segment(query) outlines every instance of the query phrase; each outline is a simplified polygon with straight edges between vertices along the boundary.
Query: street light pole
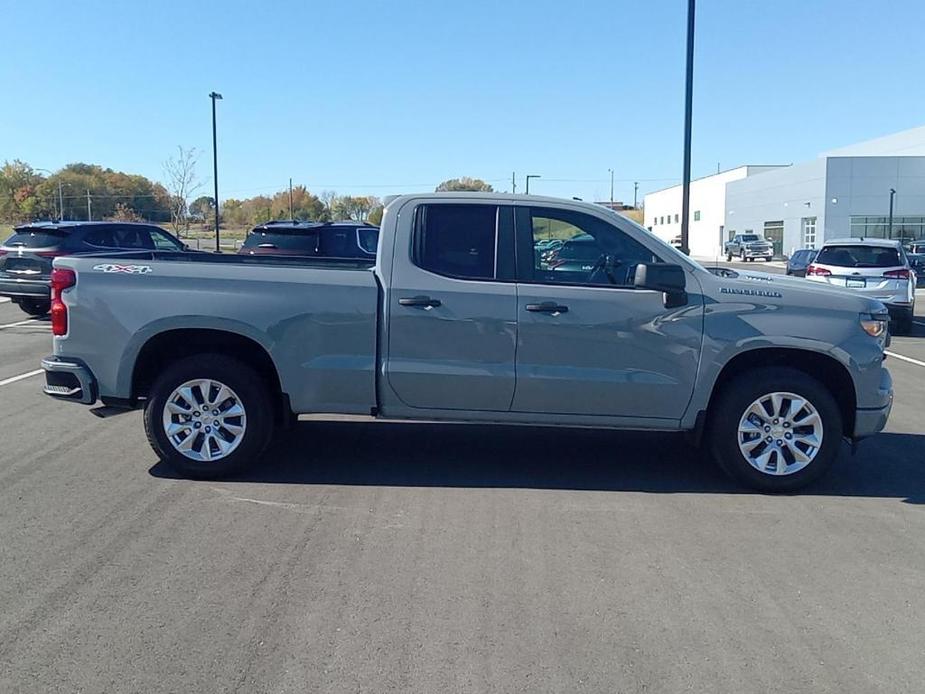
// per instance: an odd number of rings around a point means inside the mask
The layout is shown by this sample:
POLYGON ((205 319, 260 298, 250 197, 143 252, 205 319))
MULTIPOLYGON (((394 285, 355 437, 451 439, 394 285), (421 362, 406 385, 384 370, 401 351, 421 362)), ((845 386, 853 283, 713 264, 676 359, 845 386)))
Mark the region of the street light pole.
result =
POLYGON ((638 188, 639 184, 638 182, 634 182, 634 201, 633 206, 635 210, 637 207, 637 202, 638 188))
POLYGON ((892 240, 893 218, 894 201, 894 197, 896 193, 895 189, 890 188, 889 210, 888 227, 888 239, 892 240))
POLYGON ((212 123, 213 145, 213 169, 215 218, 214 220, 215 234, 215 251, 220 252, 219 206, 218 178, 217 157, 217 141, 216 118, 216 101, 223 98, 221 94, 213 91, 208 95, 212 101, 212 123))
POLYGON ((525 194, 529 195, 530 189, 530 180, 534 178, 541 178, 541 175, 527 175, 526 177, 525 194))
POLYGON ((292 220, 294 219, 293 214, 293 209, 292 186, 292 179, 290 176, 289 181, 289 219, 292 220))
POLYGON ((695 13, 695 0, 688 0, 686 71, 686 84, 685 107, 683 170, 682 197, 681 244, 681 252, 689 255, 690 251, 689 242, 689 215, 690 193, 691 163, 691 137, 694 39, 695 13))
POLYGON ((612 168, 608 170, 610 174, 610 206, 612 210, 614 206, 614 172, 612 168))

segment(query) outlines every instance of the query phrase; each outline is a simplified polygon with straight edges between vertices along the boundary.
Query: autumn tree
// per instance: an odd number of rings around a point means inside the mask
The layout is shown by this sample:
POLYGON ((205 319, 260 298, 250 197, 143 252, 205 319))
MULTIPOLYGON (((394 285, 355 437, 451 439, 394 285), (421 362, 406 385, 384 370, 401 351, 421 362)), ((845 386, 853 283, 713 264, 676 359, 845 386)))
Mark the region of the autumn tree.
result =
POLYGON ((483 192, 493 192, 493 187, 482 179, 473 178, 465 176, 464 177, 445 180, 436 187, 436 192, 451 192, 460 191, 483 192))
POLYGON ((198 155, 195 148, 185 150, 182 146, 178 146, 177 156, 168 158, 163 165, 164 172, 170 197, 171 228, 178 237, 184 231, 189 232, 190 220, 188 206, 188 200, 202 184, 197 178, 196 167, 198 160, 198 155))

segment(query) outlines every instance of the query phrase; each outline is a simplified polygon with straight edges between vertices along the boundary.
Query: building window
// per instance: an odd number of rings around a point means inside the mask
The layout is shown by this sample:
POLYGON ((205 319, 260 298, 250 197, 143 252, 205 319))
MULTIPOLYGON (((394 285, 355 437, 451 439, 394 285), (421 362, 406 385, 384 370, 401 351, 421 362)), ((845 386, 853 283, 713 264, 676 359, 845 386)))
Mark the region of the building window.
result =
MULTIPOLYGON (((889 218, 885 216, 850 216, 850 237, 886 238, 889 234, 889 218)), ((925 217, 915 216, 893 216, 892 235, 893 239, 902 240, 905 244, 912 240, 925 239, 925 217)))
POLYGON ((701 213, 699 210, 695 210, 694 213, 693 220, 696 221, 700 221, 701 217, 701 213))
POLYGON ((817 217, 804 217, 801 221, 802 243, 802 248, 815 249, 816 247, 816 229, 817 217))
POLYGON ((676 214, 674 216, 674 222, 677 223, 679 222, 679 216, 680 215, 676 214))

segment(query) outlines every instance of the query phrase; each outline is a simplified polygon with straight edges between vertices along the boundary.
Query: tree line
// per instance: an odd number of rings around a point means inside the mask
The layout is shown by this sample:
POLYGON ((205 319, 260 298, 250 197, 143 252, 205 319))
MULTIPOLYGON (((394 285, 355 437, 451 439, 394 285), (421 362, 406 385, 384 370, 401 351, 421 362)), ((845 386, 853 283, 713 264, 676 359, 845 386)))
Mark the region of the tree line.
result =
MULTIPOLYGON (((198 225, 208 229, 214 217, 215 203, 213 196, 201 195, 190 200, 202 186, 196 175, 196 151, 180 147, 177 155, 164 162, 165 183, 153 181, 142 175, 124 173, 94 164, 72 163, 55 172, 43 172, 20 160, 6 161, 0 169, 0 221, 11 224, 40 220, 88 220, 146 221, 170 225, 175 233, 181 235, 198 225)), ((223 200, 219 211, 220 223, 226 227, 248 227, 276 219, 297 219, 317 221, 353 220, 379 224, 384 204, 377 196, 340 195, 331 190, 315 194, 302 184, 292 186, 290 208, 290 190, 285 188, 272 194, 223 200)), ((480 179, 464 177, 445 180, 436 187, 436 191, 491 191, 492 187, 480 179)))

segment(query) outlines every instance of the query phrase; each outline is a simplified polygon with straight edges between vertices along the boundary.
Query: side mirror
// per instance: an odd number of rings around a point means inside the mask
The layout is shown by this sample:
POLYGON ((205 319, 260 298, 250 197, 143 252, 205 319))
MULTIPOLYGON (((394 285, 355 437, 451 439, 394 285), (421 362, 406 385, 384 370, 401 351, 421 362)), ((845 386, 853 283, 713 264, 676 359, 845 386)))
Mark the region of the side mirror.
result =
POLYGON ((639 263, 635 269, 633 282, 634 288, 660 291, 664 293, 664 304, 666 308, 673 308, 686 305, 687 301, 686 286, 686 276, 683 268, 679 265, 663 263, 639 263))

